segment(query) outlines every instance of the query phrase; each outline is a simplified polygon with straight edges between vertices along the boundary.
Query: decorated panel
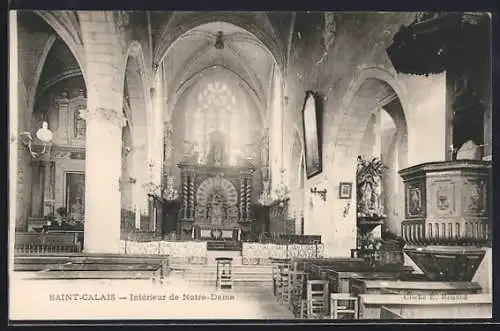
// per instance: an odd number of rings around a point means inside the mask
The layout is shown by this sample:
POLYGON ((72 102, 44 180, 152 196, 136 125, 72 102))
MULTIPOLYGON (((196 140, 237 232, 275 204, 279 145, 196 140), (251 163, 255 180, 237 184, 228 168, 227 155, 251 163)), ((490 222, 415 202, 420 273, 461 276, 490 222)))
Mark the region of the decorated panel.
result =
POLYGON ((464 178, 463 199, 463 205, 464 209, 463 212, 469 216, 487 216, 487 183, 485 178, 464 178))
POLYGON ((425 179, 420 179, 422 180, 417 180, 406 183, 405 188, 406 195, 405 206, 405 210, 406 218, 422 218, 426 216, 426 200, 425 183, 425 179))
POLYGON ((234 185, 230 180, 219 175, 203 180, 196 190, 196 201, 195 218, 198 223, 205 223, 217 226, 236 224, 238 221, 238 193, 234 185))
POLYGON ((456 198, 457 188, 457 181, 452 179, 433 180, 430 185, 430 203, 431 207, 430 214, 443 217, 457 215, 457 202, 456 198))

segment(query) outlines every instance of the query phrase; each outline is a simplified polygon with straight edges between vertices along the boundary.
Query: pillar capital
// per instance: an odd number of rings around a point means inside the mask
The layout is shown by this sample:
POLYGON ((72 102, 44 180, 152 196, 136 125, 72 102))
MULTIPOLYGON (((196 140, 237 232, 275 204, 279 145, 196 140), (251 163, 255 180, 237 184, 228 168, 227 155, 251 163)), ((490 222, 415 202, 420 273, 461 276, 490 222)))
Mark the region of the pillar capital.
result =
POLYGON ((90 109, 80 109, 80 117, 84 119, 88 122, 94 119, 107 121, 121 127, 125 126, 127 119, 122 113, 112 109, 100 107, 96 108, 90 109))

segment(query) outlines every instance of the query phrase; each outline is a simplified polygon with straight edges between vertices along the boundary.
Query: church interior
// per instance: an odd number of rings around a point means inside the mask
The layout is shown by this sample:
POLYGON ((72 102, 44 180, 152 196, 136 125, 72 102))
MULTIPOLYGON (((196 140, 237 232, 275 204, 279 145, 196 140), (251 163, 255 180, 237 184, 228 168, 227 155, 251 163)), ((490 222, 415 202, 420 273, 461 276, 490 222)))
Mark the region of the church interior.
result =
MULTIPOLYGON (((15 11, 10 13, 10 234, 9 239, 12 312, 19 319, 57 317, 45 297, 34 295, 32 305, 14 301, 18 290, 42 293, 49 283, 57 292, 106 286, 106 292, 126 286, 137 289, 160 283, 154 290, 197 289, 220 299, 201 305, 193 298, 185 310, 132 308, 135 299, 117 300, 131 316, 138 313, 161 319, 175 318, 336 319, 351 320, 445 318, 492 318, 492 225, 492 92, 491 19, 488 13, 360 12, 15 11)), ((101 316, 102 306, 94 306, 91 317, 101 316)), ((56 302, 72 310, 63 297, 56 302)))

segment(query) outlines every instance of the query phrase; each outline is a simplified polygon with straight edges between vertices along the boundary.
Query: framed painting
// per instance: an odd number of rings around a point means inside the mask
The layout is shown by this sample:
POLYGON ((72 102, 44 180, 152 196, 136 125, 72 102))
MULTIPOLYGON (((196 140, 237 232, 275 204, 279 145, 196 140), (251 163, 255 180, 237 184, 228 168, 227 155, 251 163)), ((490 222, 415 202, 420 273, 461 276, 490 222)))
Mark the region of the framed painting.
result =
POLYGON ((352 193, 352 183, 348 182, 341 182, 339 185, 339 199, 351 199, 352 193))
POLYGON ((306 167, 306 172, 307 180, 322 172, 321 134, 320 129, 321 125, 319 103, 316 94, 310 91, 306 91, 306 95, 303 107, 302 116, 304 137, 303 135, 304 140, 306 167))
POLYGON ((82 172, 65 172, 65 183, 66 188, 65 192, 66 198, 66 208, 69 218, 74 220, 83 221, 84 217, 85 205, 85 174, 82 172))

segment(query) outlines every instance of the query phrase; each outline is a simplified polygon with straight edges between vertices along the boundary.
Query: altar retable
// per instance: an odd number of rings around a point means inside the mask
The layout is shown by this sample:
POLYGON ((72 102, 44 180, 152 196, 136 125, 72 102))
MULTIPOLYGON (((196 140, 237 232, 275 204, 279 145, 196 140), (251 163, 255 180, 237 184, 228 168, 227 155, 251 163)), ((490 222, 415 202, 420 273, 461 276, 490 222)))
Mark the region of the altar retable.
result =
POLYGON ((250 205, 252 198, 252 180, 256 167, 244 159, 234 164, 229 164, 226 151, 225 137, 220 131, 214 131, 210 136, 210 147, 208 155, 204 156, 196 153, 187 156, 177 165, 181 170, 181 178, 182 186, 178 230, 181 239, 239 240, 241 236, 250 231, 253 216, 251 212, 250 205))

